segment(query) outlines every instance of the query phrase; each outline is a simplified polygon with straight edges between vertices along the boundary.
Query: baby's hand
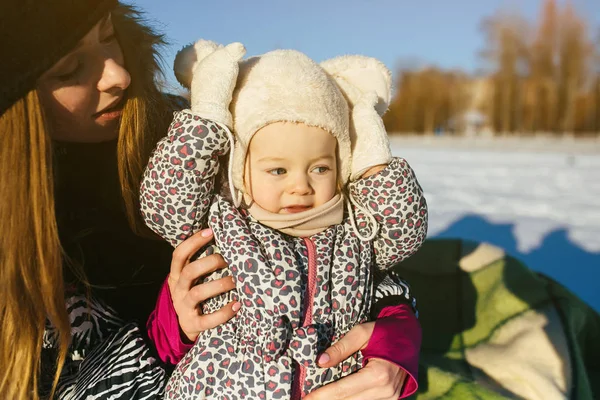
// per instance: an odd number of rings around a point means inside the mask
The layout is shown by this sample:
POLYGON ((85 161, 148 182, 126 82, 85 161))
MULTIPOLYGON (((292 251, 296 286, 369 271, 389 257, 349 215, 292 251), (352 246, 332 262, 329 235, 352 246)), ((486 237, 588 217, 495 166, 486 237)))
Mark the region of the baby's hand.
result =
POLYGON ((352 113, 352 121, 355 129, 351 130, 352 154, 351 177, 352 181, 372 175, 374 170, 378 169, 377 173, 391 161, 391 153, 388 136, 382 119, 376 110, 378 99, 376 92, 366 92, 358 101, 354 106, 352 113))
POLYGON ((189 46, 181 50, 177 55, 175 62, 174 69, 179 80, 190 87, 191 101, 191 111, 197 115, 228 127, 232 129, 232 117, 229 109, 239 70, 239 63, 242 59, 246 51, 241 43, 233 43, 223 46, 210 41, 198 40, 193 46, 189 46))
POLYGON ((218 269, 226 268, 227 264, 219 254, 213 254, 190 262, 190 258, 201 248, 212 240, 212 229, 206 229, 195 234, 180 244, 173 253, 170 274, 168 280, 168 284, 174 308, 178 317, 179 324, 183 339, 190 342, 194 342, 200 332, 213 328, 231 319, 241 307, 241 302, 231 302, 216 312, 204 315, 201 310, 200 303, 206 300, 235 288, 233 277, 226 277, 216 280, 196 285, 198 279, 218 269))

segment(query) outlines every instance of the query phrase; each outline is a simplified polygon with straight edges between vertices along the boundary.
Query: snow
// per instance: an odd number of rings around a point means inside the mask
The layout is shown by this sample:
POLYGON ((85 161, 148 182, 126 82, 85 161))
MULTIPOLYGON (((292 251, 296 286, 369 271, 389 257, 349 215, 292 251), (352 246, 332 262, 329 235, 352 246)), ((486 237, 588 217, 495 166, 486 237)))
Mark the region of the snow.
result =
POLYGON ((392 134, 390 138, 393 154, 407 159, 413 168, 425 192, 429 207, 429 237, 455 237, 488 242, 501 247, 533 269, 544 273, 562 283, 594 308, 600 311, 600 139, 511 138, 470 138, 398 136, 392 134))

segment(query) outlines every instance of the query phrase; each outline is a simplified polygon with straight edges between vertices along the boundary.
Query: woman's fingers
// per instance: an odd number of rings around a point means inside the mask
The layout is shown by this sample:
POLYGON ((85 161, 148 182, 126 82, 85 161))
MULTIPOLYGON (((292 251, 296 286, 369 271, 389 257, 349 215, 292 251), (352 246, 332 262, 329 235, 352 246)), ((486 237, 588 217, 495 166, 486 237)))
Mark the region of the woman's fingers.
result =
POLYGON ((203 283, 195 286, 190 289, 184 300, 184 305, 189 308, 195 308, 200 303, 208 299, 229 291, 235 288, 235 284, 231 276, 227 276, 219 279, 203 283))
POLYGON ((360 400, 364 399, 383 400, 397 400, 401 393, 403 384, 407 375, 405 371, 398 366, 385 360, 377 359, 371 359, 367 365, 363 370, 368 377, 363 378, 370 380, 373 384, 363 392, 359 393, 354 393, 342 399, 346 400, 360 400))
POLYGON ((170 275, 174 281, 179 281, 179 276, 184 267, 188 264, 191 257, 201 248, 209 243, 213 238, 213 234, 212 229, 208 228, 200 231, 190 237, 177 246, 173 253, 170 271, 170 275))
POLYGON ((388 388, 378 388, 372 387, 370 388, 358 393, 357 392, 349 394, 345 397, 339 397, 330 398, 330 400, 363 400, 367 399, 372 400, 398 400, 401 391, 397 391, 390 387, 388 388))
POLYGON ((307 396, 304 400, 357 400, 361 399, 380 400, 397 400, 400 394, 405 373, 399 366, 384 360, 371 359, 364 368, 353 374, 318 389, 307 396))
POLYGON ((210 243, 213 238, 213 233, 211 229, 205 229, 193 235, 181 243, 173 252, 169 282, 173 304, 178 315, 180 326, 188 339, 193 340, 199 332, 213 328, 230 320, 241 307, 241 303, 235 301, 230 303, 213 313, 202 316, 199 304, 208 299, 227 292, 235 288, 235 284, 231 276, 226 277, 196 285, 198 279, 214 271, 228 266, 220 254, 214 254, 200 258, 192 262, 189 261, 200 249, 210 243))
POLYGON ((356 326, 349 331, 345 336, 327 349, 318 357, 317 361, 318 367, 327 368, 338 364, 366 346, 372 334, 374 328, 375 322, 368 322, 356 326))
POLYGON ((232 301, 220 309, 212 313, 200 315, 197 320, 197 328, 198 332, 214 328, 228 321, 235 316, 241 307, 241 303, 236 301, 232 301))
MULTIPOLYGON (((362 394, 376 385, 371 377, 371 379, 365 374, 364 369, 347 376, 337 381, 322 387, 312 392, 303 399, 308 400, 336 400, 349 399, 351 395, 362 394)), ((365 399, 372 399, 368 397, 361 397, 365 399)))
POLYGON ((235 316, 241 307, 241 303, 236 301, 232 301, 215 312, 208 314, 202 314, 199 309, 188 310, 183 314, 179 316, 180 327, 183 332, 191 342, 195 341, 198 335, 203 331, 214 328, 228 321, 235 316))
MULTIPOLYGON (((358 351, 366 346, 372 334, 374 326, 374 322, 368 322, 356 326, 350 330, 347 334, 318 357, 317 362, 319 366, 324 368, 336 365, 358 351)), ((368 370, 365 368, 354 374, 350 375, 316 390, 307 396, 305 400, 330 400, 347 399, 356 394, 361 393, 378 385, 370 374, 368 370)))
POLYGON ((226 263, 220 254, 212 254, 198 259, 190 263, 184 267, 179 276, 177 283, 177 290, 182 290, 189 291, 195 284, 198 279, 214 271, 227 267, 226 263))

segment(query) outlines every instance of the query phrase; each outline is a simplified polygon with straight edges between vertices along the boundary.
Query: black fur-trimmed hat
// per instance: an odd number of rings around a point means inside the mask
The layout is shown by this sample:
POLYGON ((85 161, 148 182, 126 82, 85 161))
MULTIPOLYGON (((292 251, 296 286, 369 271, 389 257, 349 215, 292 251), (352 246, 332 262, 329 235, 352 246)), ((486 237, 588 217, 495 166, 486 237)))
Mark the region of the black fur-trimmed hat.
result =
POLYGON ((73 48, 101 18, 117 5, 117 0, 0 0, 0 115, 25 94, 34 88, 39 77, 73 48))

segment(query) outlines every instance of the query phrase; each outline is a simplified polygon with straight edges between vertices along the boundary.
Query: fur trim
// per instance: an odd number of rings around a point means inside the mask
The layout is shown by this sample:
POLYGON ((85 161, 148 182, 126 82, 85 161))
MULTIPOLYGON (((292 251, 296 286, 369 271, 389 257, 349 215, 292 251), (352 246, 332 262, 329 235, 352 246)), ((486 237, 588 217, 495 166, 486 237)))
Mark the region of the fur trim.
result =
POLYGON ((134 7, 120 3, 112 12, 112 18, 116 34, 124 54, 127 68, 133 70, 143 72, 142 85, 156 87, 156 78, 163 73, 161 67, 162 61, 159 51, 166 43, 163 35, 156 32, 151 28, 147 20, 143 19, 143 14, 134 7))
POLYGON ((191 85, 193 67, 196 61, 196 55, 192 44, 185 46, 177 52, 174 62, 173 70, 176 78, 181 85, 186 88, 189 89, 191 85))

